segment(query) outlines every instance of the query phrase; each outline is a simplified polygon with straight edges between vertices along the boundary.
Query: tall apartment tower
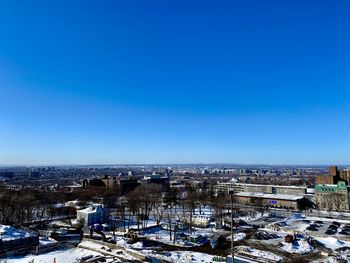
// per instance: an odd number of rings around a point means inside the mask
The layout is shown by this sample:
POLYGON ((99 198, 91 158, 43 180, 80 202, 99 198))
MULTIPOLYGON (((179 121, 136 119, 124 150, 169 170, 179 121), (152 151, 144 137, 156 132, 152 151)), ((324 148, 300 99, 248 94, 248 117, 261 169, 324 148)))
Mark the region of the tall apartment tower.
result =
POLYGON ((341 171, 340 172, 340 176, 344 181, 348 182, 349 186, 350 184, 350 168, 346 168, 348 169, 345 169, 341 171))
POLYGON ((329 169, 329 175, 334 176, 340 175, 339 174, 337 167, 338 166, 330 166, 329 169))
POLYGON ((316 181, 317 184, 336 184, 341 180, 337 166, 330 166, 329 169, 329 173, 326 175, 321 175, 317 176, 316 181))

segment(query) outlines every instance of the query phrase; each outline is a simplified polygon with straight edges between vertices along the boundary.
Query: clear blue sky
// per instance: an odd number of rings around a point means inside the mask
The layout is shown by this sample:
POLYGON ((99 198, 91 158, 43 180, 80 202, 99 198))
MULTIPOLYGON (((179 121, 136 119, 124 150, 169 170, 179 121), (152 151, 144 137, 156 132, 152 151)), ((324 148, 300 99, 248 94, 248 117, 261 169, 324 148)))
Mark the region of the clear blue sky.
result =
POLYGON ((0 164, 81 164, 230 162, 236 163, 303 164, 350 164, 350 1, 291 1, 287 0, 265 1, 163 1, 37 1, 0 1, 0 164))

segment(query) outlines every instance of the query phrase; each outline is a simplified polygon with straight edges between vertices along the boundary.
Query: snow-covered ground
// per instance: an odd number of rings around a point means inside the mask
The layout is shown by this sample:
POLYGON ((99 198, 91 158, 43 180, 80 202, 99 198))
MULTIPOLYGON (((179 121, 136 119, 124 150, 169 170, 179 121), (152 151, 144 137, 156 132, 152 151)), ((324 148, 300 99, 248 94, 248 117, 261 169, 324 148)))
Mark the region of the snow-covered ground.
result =
POLYGON ((327 247, 333 250, 333 251, 339 248, 347 246, 348 247, 350 247, 350 241, 343 241, 333 237, 327 237, 323 238, 317 238, 315 239, 321 242, 327 247))
MULTIPOLYGON (((170 238, 169 231, 165 230, 159 230, 157 231, 152 231, 145 234, 145 238, 146 237, 151 240, 157 241, 162 243, 169 244, 173 245, 173 240, 170 240, 170 238)), ((175 240, 175 245, 181 246, 185 246, 190 247, 194 245, 196 245, 195 244, 188 242, 182 240, 182 239, 179 238, 175 240)))
POLYGON ((27 263, 34 259, 34 263, 53 263, 55 257, 57 263, 75 263, 81 258, 85 256, 92 255, 100 255, 99 253, 84 249, 80 248, 71 248, 73 249, 65 250, 59 250, 35 256, 32 255, 28 255, 23 257, 11 257, 7 259, 7 263, 27 263))
MULTIPOLYGON (((123 259, 131 260, 135 259, 135 258, 129 255, 126 250, 128 248, 133 248, 133 245, 130 245, 126 243, 125 250, 117 249, 111 249, 108 247, 92 241, 82 241, 78 246, 78 247, 91 250, 96 252, 100 252, 102 254, 108 256, 114 256, 123 259)), ((137 242, 139 243, 135 243, 136 247, 142 247, 142 243, 143 242, 137 242), (140 243, 141 243, 141 244, 137 244, 140 243)))
POLYGON ((159 259, 167 260, 175 263, 186 263, 199 262, 208 263, 213 262, 213 258, 214 256, 204 253, 194 252, 188 251, 164 252, 160 254, 156 254, 152 251, 148 250, 145 250, 142 252, 148 255, 156 257, 159 259))
MULTIPOLYGON (((342 228, 344 224, 349 224, 350 222, 349 220, 336 220, 327 218, 311 217, 303 217, 302 219, 292 216, 279 221, 280 222, 285 222, 287 226, 280 227, 279 231, 273 231, 269 229, 264 229, 265 231, 279 234, 283 238, 272 240, 266 240, 260 241, 266 243, 272 243, 275 245, 282 242, 282 249, 290 253, 294 253, 303 254, 311 252, 313 250, 311 246, 307 243, 306 239, 308 237, 312 237, 326 246, 324 247, 331 249, 334 253, 341 254, 341 253, 336 252, 337 249, 346 247, 350 247, 350 241, 342 239, 347 238, 339 234, 339 232, 342 228), (342 225, 338 229, 338 233, 332 236, 328 236, 324 234, 327 227, 332 221, 336 221, 342 225), (288 243, 284 242, 284 237, 288 234, 292 234, 294 233, 301 233, 305 238, 301 238, 300 240, 297 240, 297 244, 288 243), (310 232, 305 229, 311 224, 303 220, 308 220, 312 223, 316 221, 323 221, 324 223, 322 229, 316 232, 310 232)), ((337 262, 331 257, 324 261, 327 262, 337 262)), ((350 256, 350 250, 346 257, 350 256)), ((269 225, 275 224, 275 222, 269 225)))
MULTIPOLYGON (((244 233, 238 233, 234 234, 234 241, 238 241, 243 240, 246 236, 246 234, 244 233)), ((227 238, 228 241, 231 241, 231 236, 230 234, 227 238)))
POLYGON ((251 256, 268 260, 281 261, 283 261, 283 257, 282 257, 270 252, 252 248, 245 246, 241 246, 237 248, 237 249, 242 256, 251 256))
POLYGON ((283 246, 282 249, 290 253, 306 254, 311 252, 312 250, 312 248, 306 240, 302 239, 301 240, 297 240, 297 245, 290 243, 282 242, 283 246))
POLYGON ((178 252, 170 252, 170 257, 167 258, 169 258, 174 262, 185 262, 183 263, 192 262, 212 262, 212 260, 213 256, 208 254, 195 252, 184 251, 180 251, 178 252))

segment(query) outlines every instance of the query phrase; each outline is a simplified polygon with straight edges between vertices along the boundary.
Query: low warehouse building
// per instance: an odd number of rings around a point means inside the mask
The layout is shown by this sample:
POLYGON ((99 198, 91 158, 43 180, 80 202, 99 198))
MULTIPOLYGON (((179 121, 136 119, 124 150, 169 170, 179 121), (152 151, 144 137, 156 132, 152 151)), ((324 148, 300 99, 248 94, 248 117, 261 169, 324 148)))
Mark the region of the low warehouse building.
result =
POLYGON ((255 193, 253 192, 240 192, 235 194, 236 199, 240 203, 259 206, 265 206, 279 208, 292 209, 297 210, 302 209, 308 206, 311 206, 311 202, 303 196, 296 195, 276 194, 255 193))

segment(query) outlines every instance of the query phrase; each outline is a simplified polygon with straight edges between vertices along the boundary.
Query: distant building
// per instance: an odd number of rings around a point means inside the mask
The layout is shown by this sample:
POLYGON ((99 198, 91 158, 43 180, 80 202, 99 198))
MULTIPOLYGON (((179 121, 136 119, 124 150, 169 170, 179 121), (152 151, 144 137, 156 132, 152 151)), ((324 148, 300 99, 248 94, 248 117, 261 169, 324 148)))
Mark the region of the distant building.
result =
POLYGON ((321 175, 317 176, 316 181, 317 184, 336 184, 340 181, 344 181, 348 186, 350 183, 350 170, 349 168, 341 170, 338 170, 337 166, 330 166, 329 169, 329 173, 326 175, 321 175))
POLYGON ((346 168, 348 169, 341 170, 339 173, 340 177, 345 181, 346 181, 349 186, 350 182, 350 168, 346 168))
POLYGON ((0 172, 0 177, 12 179, 11 178, 15 177, 14 176, 14 172, 0 172))
POLYGON ((141 185, 142 184, 156 184, 161 186, 163 192, 167 191, 170 187, 170 181, 168 176, 165 176, 157 174, 151 174, 153 175, 143 176, 145 177, 140 180, 141 185))
POLYGON ((107 176, 107 175, 100 178, 88 179, 84 179, 82 183, 84 189, 85 188, 90 186, 91 187, 104 187, 114 189, 122 194, 125 194, 135 189, 139 184, 138 180, 136 178, 132 177, 124 177, 120 176, 116 177, 107 176))
POLYGON ((36 178, 40 177, 40 172, 38 171, 30 171, 29 174, 29 178, 36 178))
POLYGON ((316 177, 316 183, 319 184, 337 184, 341 179, 340 174, 337 168, 337 166, 330 166, 329 169, 329 173, 326 175, 320 175, 316 177))
POLYGON ((192 218, 192 223, 194 226, 203 227, 208 227, 211 221, 211 215, 193 215, 192 218))
POLYGON ((129 192, 134 190, 138 185, 139 187, 139 183, 137 179, 133 177, 118 177, 116 182, 120 192, 124 195, 125 194, 129 192))
POLYGON ((317 184, 315 188, 315 197, 316 205, 321 209, 331 211, 349 211, 349 188, 344 181, 340 181, 336 184, 317 184))
POLYGON ((229 181, 231 182, 218 182, 215 188, 217 192, 226 192, 230 189, 233 189, 235 193, 240 192, 265 193, 268 194, 281 194, 298 195, 302 196, 306 194, 307 194, 307 187, 303 186, 273 185, 251 184, 241 183, 237 183, 233 181, 229 181))
POLYGON ((295 209, 295 210, 304 208, 312 205, 310 201, 306 197, 294 195, 276 194, 255 193, 249 192, 240 192, 235 194, 238 202, 241 203, 252 205, 266 206, 270 207, 290 209, 295 209))
POLYGON ((103 206, 99 206, 95 207, 89 207, 85 209, 79 210, 77 212, 77 219, 78 223, 79 221, 84 223, 84 226, 89 226, 95 224, 100 224, 108 222, 108 211, 107 209, 102 207, 103 206))

